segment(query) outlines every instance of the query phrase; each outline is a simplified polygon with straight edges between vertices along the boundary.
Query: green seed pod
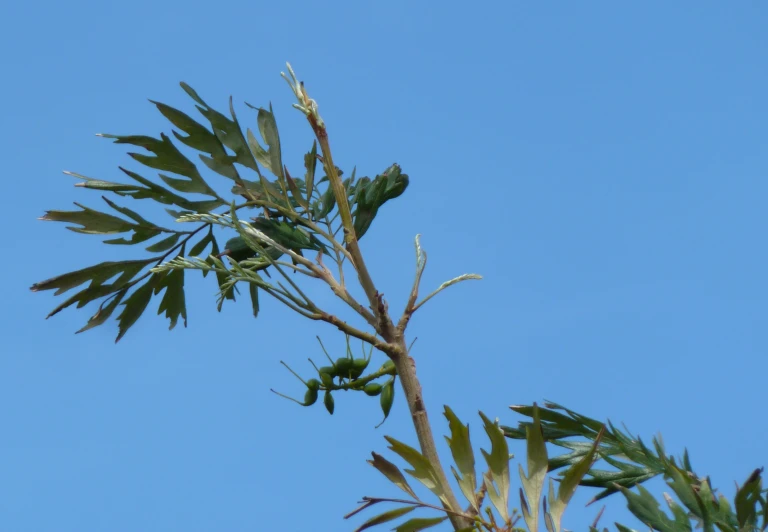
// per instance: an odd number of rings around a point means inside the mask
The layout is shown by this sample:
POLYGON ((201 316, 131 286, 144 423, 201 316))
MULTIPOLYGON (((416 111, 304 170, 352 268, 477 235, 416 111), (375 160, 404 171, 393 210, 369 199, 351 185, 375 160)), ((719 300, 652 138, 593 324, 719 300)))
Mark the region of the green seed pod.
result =
MULTIPOLYGON (((319 376, 321 381, 324 386, 329 387, 333 385, 333 376, 325 372, 320 372, 319 376)), ((323 369, 325 368, 320 368, 323 369)))
POLYGON ((303 406, 308 406, 313 405, 317 401, 318 395, 318 388, 308 388, 305 395, 303 406))
POLYGON ((313 378, 314 379, 309 379, 306 384, 307 384, 308 389, 312 389, 317 390, 319 389, 321 383, 318 380, 313 378))
POLYGON ((352 363, 350 371, 350 376, 352 379, 356 379, 360 377, 363 373, 367 367, 370 361, 370 358, 357 358, 352 360, 352 363))
POLYGON ((337 372, 336 374, 344 378, 348 378, 352 368, 353 360, 347 357, 341 357, 336 360, 334 364, 337 372))
POLYGON ((336 368, 332 366, 323 366, 318 369, 318 371, 321 375, 324 373, 331 376, 332 377, 334 377, 338 375, 336 368))
POLYGON ((394 394, 395 390, 394 385, 394 378, 385 383, 381 391, 380 400, 381 409, 384 414, 384 420, 388 417, 392 407, 394 399, 394 394))
POLYGON ((371 382, 366 385, 363 389, 364 393, 365 393, 369 396, 376 396, 380 394, 383 388, 381 384, 375 382, 371 382))
POLYGON ((326 408, 331 416, 334 412, 334 400, 330 392, 331 391, 326 391, 324 397, 324 404, 326 408))
POLYGON ((394 375, 396 373, 395 368, 394 362, 391 360, 387 360, 382 366, 379 371, 384 371, 394 375))

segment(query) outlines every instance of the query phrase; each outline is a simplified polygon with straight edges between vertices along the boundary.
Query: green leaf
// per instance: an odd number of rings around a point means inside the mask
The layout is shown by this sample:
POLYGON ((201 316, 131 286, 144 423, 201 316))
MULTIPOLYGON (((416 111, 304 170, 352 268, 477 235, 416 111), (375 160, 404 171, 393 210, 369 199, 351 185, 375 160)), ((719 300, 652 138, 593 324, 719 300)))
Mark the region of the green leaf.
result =
POLYGON ((628 509, 642 522, 655 530, 662 532, 680 532, 674 523, 660 508, 658 501, 642 486, 637 486, 638 494, 625 488, 621 488, 621 492, 626 497, 628 504, 628 509))
POLYGON ((448 421, 451 433, 451 437, 446 437, 449 446, 454 460, 458 468, 458 474, 453 467, 451 469, 455 476, 462 492, 476 512, 479 511, 476 494, 475 495, 476 484, 475 459, 471 444, 469 433, 469 426, 462 423, 451 409, 446 405, 444 408, 444 414, 448 421))
POLYGON ((761 474, 764 469, 760 468, 754 471, 742 486, 738 489, 734 499, 738 524, 740 528, 751 527, 756 526, 758 521, 758 506, 762 489, 761 474))
POLYGON ((506 439, 497 422, 493 422, 481 412, 478 412, 484 423, 486 432, 492 444, 491 452, 481 451, 488 465, 490 476, 485 478, 492 480, 493 484, 487 482, 488 494, 492 503, 506 523, 509 519, 509 496, 510 484, 509 461, 509 452, 506 439))
POLYGON ((373 180, 355 192, 355 200, 356 208, 353 221, 356 234, 359 240, 366 233, 378 212, 379 208, 386 202, 399 196, 404 192, 410 180, 406 174, 402 174, 399 165, 394 164, 373 180))
POLYGON ((136 173, 121 167, 120 170, 133 179, 137 181, 146 187, 140 195, 131 195, 136 199, 151 198, 159 202, 167 205, 172 204, 193 212, 208 212, 225 204, 225 202, 219 199, 214 200, 190 201, 183 197, 178 195, 163 187, 158 185, 136 173))
POLYGON ((129 279, 150 263, 158 261, 161 257, 153 257, 148 259, 111 262, 105 262, 79 270, 71 272, 34 284, 30 289, 34 292, 53 289, 57 289, 54 295, 59 295, 90 280, 93 286, 99 285, 118 274, 122 274, 121 278, 129 279))
POLYGON ((125 306, 118 318, 119 333, 115 341, 117 343, 136 322, 144 312, 151 298, 155 288, 165 273, 155 273, 122 304, 125 306))
POLYGON ((103 324, 112 314, 119 303, 120 303, 127 292, 127 289, 123 289, 118 292, 109 302, 105 307, 106 299, 99 307, 97 311, 88 321, 85 326, 78 330, 76 334, 81 333, 103 324))
POLYGON ((367 462, 377 469, 380 472, 391 482, 418 501, 419 499, 408 483, 404 476, 397 466, 390 462, 380 455, 372 451, 373 460, 367 460, 367 462))
POLYGON ((282 180, 283 176, 283 167, 281 155, 281 146, 277 126, 272 109, 271 104, 269 111, 262 108, 258 108, 257 123, 261 135, 268 147, 267 153, 268 155, 268 160, 267 164, 261 163, 267 168, 277 177, 282 180))
POLYGON ((199 257, 205 249, 213 240, 212 226, 209 227, 209 232, 199 241, 190 249, 189 256, 195 256, 199 257))
POLYGON ((312 203, 312 197, 314 186, 314 180, 317 163, 317 143, 315 139, 313 142, 312 150, 304 156, 304 160, 306 172, 305 176, 306 190, 306 200, 308 204, 312 203))
POLYGON ((390 449, 410 464, 413 469, 407 469, 404 471, 418 480, 438 497, 444 504, 449 504, 442 488, 437 480, 437 476, 429 461, 420 453, 415 449, 388 436, 384 437, 390 444, 390 449))
MULTIPOLYGON (((206 260, 207 263, 212 264, 213 262, 212 257, 219 256, 220 252, 216 239, 211 235, 211 240, 212 248, 210 256, 206 260)), ((224 293, 224 297, 220 299, 217 308, 220 313, 224 300, 229 300, 236 301, 234 290, 230 289, 223 292, 224 293)), ((221 291, 225 286, 228 280, 228 276, 225 274, 217 271, 216 274, 218 285, 221 291)), ((203 275, 205 276, 205 271, 203 275)))
POLYGON ((186 145, 197 150, 217 156, 225 156, 226 152, 218 139, 213 133, 186 114, 178 110, 164 104, 150 100, 167 119, 174 125, 183 131, 188 136, 183 136, 175 132, 174 135, 177 139, 186 145))
POLYGON ((355 530, 355 532, 362 532, 362 531, 372 527, 378 525, 394 520, 414 510, 413 505, 408 507, 404 507, 391 510, 378 515, 368 520, 355 530))
POLYGON ((567 505, 576 491, 580 482, 590 469, 598 456, 596 454, 603 430, 598 435, 593 444, 591 451, 578 462, 567 469, 558 487, 557 498, 550 499, 550 513, 555 529, 560 531, 562 517, 567 505))
POLYGON ((103 243, 113 245, 133 245, 147 241, 161 234, 162 230, 158 228, 144 228, 137 226, 135 226, 133 234, 130 239, 124 238, 125 237, 104 240, 103 243))
POLYGON ((132 219, 139 224, 139 226, 151 228, 156 228, 155 224, 152 223, 147 220, 134 211, 128 208, 119 206, 104 196, 101 198, 112 208, 124 215, 132 219))
POLYGON ((403 523, 395 528, 395 532, 418 532, 437 525, 445 521, 449 517, 445 516, 446 517, 424 518, 413 518, 403 523))
MULTIPOLYGON (((212 127, 213 133, 219 142, 224 146, 230 149, 235 153, 236 161, 240 164, 255 171, 259 170, 245 140, 234 110, 231 96, 229 102, 232 119, 213 109, 186 83, 182 82, 180 86, 200 105, 196 108, 208 120, 212 127)), ((209 151, 216 161, 221 161, 221 153, 209 151)))
POLYGON ((150 246, 147 247, 146 250, 153 253, 166 251, 172 248, 178 241, 182 233, 172 233, 171 235, 150 246))
POLYGON ((183 317, 184 326, 187 327, 187 318, 185 301, 184 280, 185 273, 183 269, 173 269, 158 283, 155 293, 156 294, 165 287, 165 292, 158 309, 158 315, 164 311, 166 316, 170 321, 169 331, 176 326, 179 316, 183 317))
POLYGON ((249 283, 249 290, 252 306, 253 317, 258 317, 259 311, 260 309, 259 304, 258 289, 257 285, 253 283, 249 283))
POLYGON ((66 228, 79 233, 92 234, 110 234, 121 233, 133 230, 135 225, 121 218, 115 216, 91 209, 75 202, 75 205, 81 208, 81 211, 48 211, 38 219, 46 221, 59 221, 77 224, 83 227, 74 227, 70 226, 66 228))
MULTIPOLYGON (((547 451, 540 421, 540 410, 534 402, 531 412, 533 419, 533 424, 526 427, 527 453, 527 463, 528 475, 524 473, 522 465, 518 465, 523 490, 528 503, 522 505, 523 515, 529 530, 538 531, 538 517, 542 494, 548 468, 548 462, 547 451)), ((521 501, 523 497, 521 492, 521 501)))

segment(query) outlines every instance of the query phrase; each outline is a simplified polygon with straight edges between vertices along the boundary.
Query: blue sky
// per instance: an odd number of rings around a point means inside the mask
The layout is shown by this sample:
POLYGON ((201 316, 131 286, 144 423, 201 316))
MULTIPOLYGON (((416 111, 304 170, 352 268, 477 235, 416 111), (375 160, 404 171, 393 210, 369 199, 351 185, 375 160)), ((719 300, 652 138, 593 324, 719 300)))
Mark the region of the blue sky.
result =
MULTIPOLYGON (((268 300, 255 321, 246 300, 217 312, 211 279, 188 281, 189 327, 167 331, 167 323, 150 310, 117 346, 115 322, 76 336, 90 312, 69 310, 45 322, 44 317, 57 302, 49 293, 30 294, 31 283, 102 260, 132 253, 36 220, 46 209, 68 209, 74 200, 98 207, 98 194, 75 188, 63 169, 114 181, 118 164, 131 164, 122 148, 92 135, 97 132, 157 134, 170 129, 146 98, 194 111, 177 82, 188 81, 209 103, 223 110, 230 93, 238 103, 275 106, 288 167, 299 167, 312 138, 279 74, 289 59, 318 101, 330 131, 337 164, 371 176, 397 161, 412 178, 407 194, 385 207, 362 244, 373 275, 394 309, 401 309, 413 277, 413 235, 420 232, 429 257, 424 289, 464 272, 481 273, 485 280, 454 287, 423 308, 410 325, 419 374, 438 435, 446 431, 439 410, 446 403, 472 425, 476 444, 483 443, 476 410, 515 424, 507 405, 552 399, 593 417, 622 422, 647 439, 660 430, 671 452, 689 448, 695 468, 728 494, 756 467, 766 464, 767 295, 765 229, 767 222, 768 8, 764 2, 579 2, 561 3, 293 2, 73 2, 11 3, 0 8, 5 196, 7 258, 0 267, 5 304, 0 309, 5 348, 0 356, 0 529, 10 532, 352 530, 341 518, 364 495, 398 495, 364 459, 385 449, 384 434, 416 444, 402 400, 382 428, 376 400, 340 394, 332 418, 319 406, 303 409, 268 392, 270 388, 300 396, 302 387, 278 362, 283 360, 307 375, 306 357, 321 358, 316 333, 336 352, 343 346, 331 328, 304 322, 268 300)), ((591 494, 585 490, 564 517, 567 529, 583 529, 598 509, 581 507, 591 494)), ((601 524, 628 519, 623 500, 613 498, 601 524)), ((240 118, 252 127, 255 118, 240 106, 240 118)))

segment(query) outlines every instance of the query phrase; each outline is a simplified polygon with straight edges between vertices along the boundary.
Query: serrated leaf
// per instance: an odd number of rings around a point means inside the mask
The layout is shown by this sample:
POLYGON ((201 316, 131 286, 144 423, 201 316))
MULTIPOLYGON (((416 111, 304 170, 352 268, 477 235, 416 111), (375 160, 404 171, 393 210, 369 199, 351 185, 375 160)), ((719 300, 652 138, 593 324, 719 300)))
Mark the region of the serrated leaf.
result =
POLYGON ((97 311, 88 321, 85 326, 78 330, 76 334, 84 332, 102 324, 111 316, 115 309, 120 303, 127 292, 128 291, 124 289, 117 292, 116 296, 112 298, 106 306, 105 305, 106 301, 102 303, 97 311))
POLYGON ((527 457, 527 464, 528 472, 526 476, 520 463, 519 472, 523 489, 528 504, 523 506, 523 515, 529 530, 538 531, 538 517, 542 494, 548 468, 548 457, 540 420, 540 410, 534 402, 531 412, 533 424, 526 427, 527 457))
POLYGON ((118 342, 125 334, 136 322, 140 318, 147 306, 152 296, 154 290, 157 284, 166 273, 155 273, 124 302, 122 303, 125 307, 118 317, 118 324, 119 332, 115 342, 118 342))
POLYGON ((135 225, 133 233, 129 239, 124 237, 104 240, 103 243, 111 245, 133 245, 147 241, 161 234, 163 232, 158 228, 143 228, 135 225))
POLYGON ((509 461, 509 451, 506 439, 497 422, 493 422, 481 412, 478 413, 484 422, 484 426, 492 445, 491 452, 481 451, 487 463, 490 473, 490 478, 495 486, 487 484, 489 497, 492 503, 506 523, 509 519, 509 496, 510 484, 509 461))
POLYGON ((621 488, 621 492, 625 497, 627 501, 629 510, 642 522, 655 530, 662 532, 678 532, 674 522, 662 511, 657 500, 642 486, 637 486, 638 494, 625 488, 621 488))
POLYGON ((141 199, 149 197, 161 203, 169 205, 172 204, 193 212, 207 212, 226 204, 221 200, 190 201, 161 186, 156 184, 136 173, 121 167, 119 167, 124 173, 146 187, 145 192, 139 195, 130 195, 136 199, 141 199))
POLYGON ((165 287, 165 293, 160 303, 158 310, 158 314, 165 312, 165 316, 170 320, 169 330, 172 330, 176 325, 181 315, 185 328, 187 325, 187 318, 185 301, 184 280, 185 273, 183 269, 174 269, 169 272, 158 284, 155 290, 156 294, 165 287))
POLYGON ((390 462, 380 455, 372 451, 373 460, 367 460, 367 462, 377 469, 380 472, 391 482, 418 501, 419 499, 408 483, 405 477, 396 465, 390 462))
POLYGON ((378 515, 368 520, 355 530, 355 532, 362 532, 362 531, 372 527, 378 525, 394 520, 413 511, 415 507, 412 506, 408 507, 404 507, 391 510, 378 515))
POLYGON ((201 254, 205 249, 213 240, 212 226, 210 226, 207 234, 190 249, 189 256, 201 256, 201 254))
POLYGON ((404 471, 418 480, 438 497, 443 503, 448 504, 447 499, 437 479, 437 476, 429 461, 417 450, 386 435, 385 438, 390 444, 389 449, 396 453, 407 462, 414 469, 407 469, 404 471))
POLYGON ((450 449, 454 460, 458 468, 458 473, 452 468, 451 468, 462 492, 467 499, 474 510, 479 511, 476 494, 476 484, 475 459, 471 444, 469 433, 469 426, 462 423, 451 409, 446 405, 444 408, 444 414, 448 421, 451 433, 451 437, 446 437, 450 449))
POLYGON ((151 228, 156 228, 155 224, 152 223, 147 220, 134 211, 128 208, 120 206, 110 200, 106 197, 102 195, 102 198, 110 207, 124 215, 132 219, 139 224, 139 226, 151 228))
POLYGON ((147 265, 153 262, 160 260, 160 257, 153 257, 147 259, 126 261, 104 262, 85 268, 57 276, 47 280, 32 285, 31 290, 36 292, 45 290, 58 289, 53 295, 59 295, 88 281, 91 281, 93 286, 99 285, 118 274, 127 276, 131 273, 136 274, 147 265))
POLYGON ((434 518, 413 518, 405 522, 393 529, 396 532, 418 532, 435 526, 445 521, 449 517, 436 517, 434 518))
POLYGON ((83 227, 78 227, 68 226, 67 229, 75 232, 87 234, 110 234, 121 233, 133 230, 136 225, 121 218, 109 214, 94 210, 77 203, 74 204, 81 208, 81 211, 48 211, 38 219, 46 221, 57 221, 77 224, 83 227))
POLYGON ((183 112, 164 104, 150 100, 167 119, 174 125, 188 135, 186 137, 174 132, 174 134, 177 139, 186 145, 197 150, 217 156, 226 154, 225 150, 218 139, 212 132, 183 112))
POLYGON ((180 233, 172 233, 171 235, 147 247, 146 250, 153 253, 166 251, 172 248, 178 241, 181 235, 180 233))
POLYGON ((597 457, 597 449, 604 430, 601 430, 594 442, 591 451, 578 462, 567 469, 559 485, 556 498, 550 498, 550 514, 556 532, 560 530, 562 517, 567 505, 576 491, 582 479, 590 469, 594 463, 597 457))

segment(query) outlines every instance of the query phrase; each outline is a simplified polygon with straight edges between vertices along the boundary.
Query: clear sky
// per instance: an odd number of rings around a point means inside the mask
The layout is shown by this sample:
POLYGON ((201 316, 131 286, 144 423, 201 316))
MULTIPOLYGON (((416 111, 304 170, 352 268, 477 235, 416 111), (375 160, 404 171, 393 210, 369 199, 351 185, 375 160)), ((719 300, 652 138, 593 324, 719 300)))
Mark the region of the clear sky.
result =
MULTIPOLYGON (((401 309, 413 276, 413 236, 420 232, 429 257, 424 289, 464 272, 481 273, 485 280, 456 286, 422 309, 411 324, 415 358, 438 435, 446 431, 439 412, 444 403, 472 424, 475 443, 485 445, 476 411, 516 424, 508 405, 551 399, 596 418, 622 422, 647 439, 660 430, 671 453, 689 448, 695 466, 727 494, 757 466, 766 465, 767 336, 768 116, 768 5, 764 2, 324 2, 9 2, 0 7, 0 50, 6 259, 1 264, 3 346, 0 360, 0 530, 12 532, 352 530, 341 518, 364 495, 395 496, 399 493, 364 462, 371 451, 385 452, 384 434, 416 444, 401 393, 388 423, 375 431, 380 415, 376 399, 339 394, 333 418, 320 406, 303 409, 270 393, 270 388, 300 396, 302 386, 278 363, 282 359, 307 376, 310 357, 321 359, 316 333, 336 352, 343 346, 331 327, 306 323, 267 300, 255 321, 245 300, 215 312, 215 285, 196 276, 188 282, 189 327, 172 330, 151 309, 117 346, 115 322, 75 336, 92 311, 71 309, 45 322, 58 298, 28 292, 31 283, 111 257, 134 256, 142 250, 109 249, 93 238, 35 220, 47 209, 70 209, 73 200, 98 207, 99 194, 74 187, 65 169, 108 180, 119 178, 118 164, 132 164, 121 149, 93 133, 157 134, 170 128, 146 98, 195 111, 177 82, 188 81, 211 105, 225 110, 227 98, 275 107, 288 168, 297 168, 312 139, 279 73, 289 59, 320 104, 340 167, 371 176, 397 161, 412 178, 407 194, 385 207, 362 244, 374 277, 395 309, 401 309)), ((565 515, 566 528, 583 530, 599 508, 582 509, 587 489, 565 515)), ((601 523, 628 521, 623 499, 612 498, 601 523)), ((252 128, 255 116, 240 106, 240 119, 252 128)))

